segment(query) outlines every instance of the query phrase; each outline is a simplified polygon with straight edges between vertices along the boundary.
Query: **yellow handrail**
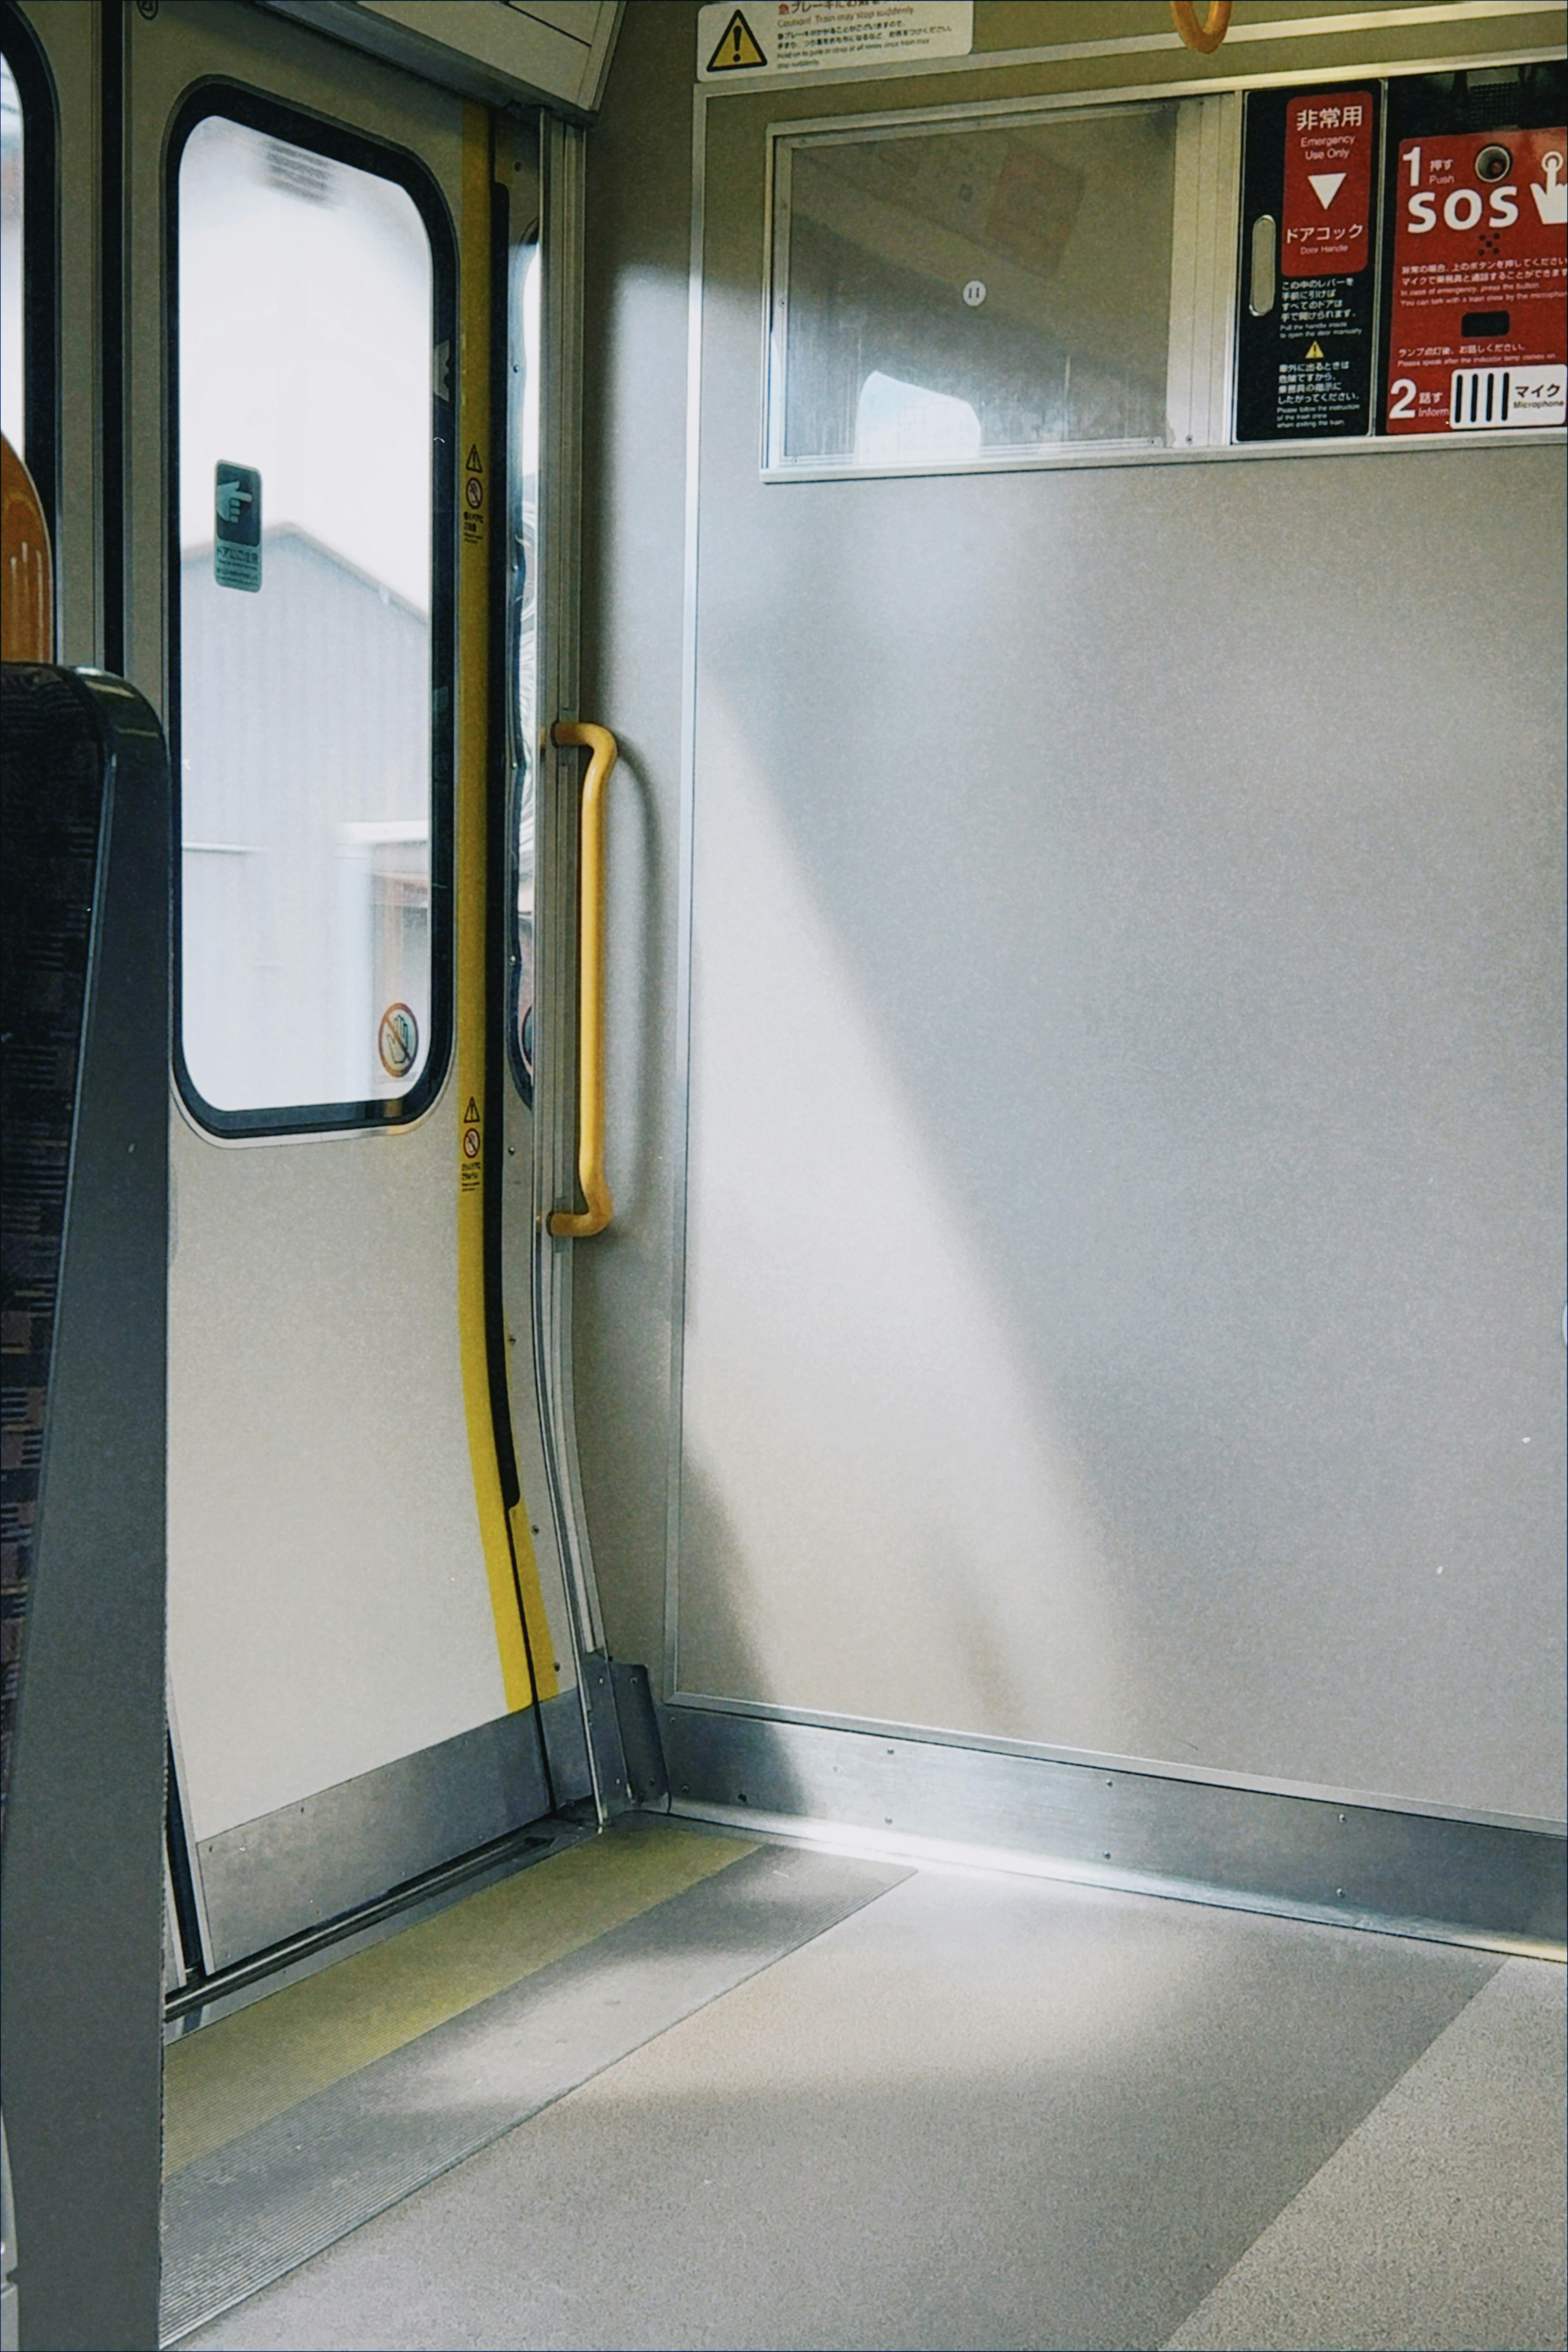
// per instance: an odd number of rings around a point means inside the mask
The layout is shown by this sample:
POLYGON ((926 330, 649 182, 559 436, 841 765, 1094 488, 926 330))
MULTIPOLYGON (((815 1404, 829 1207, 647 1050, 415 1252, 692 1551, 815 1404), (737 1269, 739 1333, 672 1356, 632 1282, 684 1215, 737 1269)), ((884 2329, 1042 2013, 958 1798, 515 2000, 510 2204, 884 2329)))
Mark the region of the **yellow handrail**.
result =
POLYGON ((583 792, 580 844, 580 916, 578 1129, 578 1176, 586 1206, 584 1212, 556 1211, 549 1217, 549 1233, 558 1238, 589 1238, 604 1231, 611 1221, 613 1206, 604 1171, 605 1127, 604 923, 605 872, 605 788, 619 751, 610 730, 595 724, 559 721, 552 729, 552 742, 559 748, 586 747, 592 754, 583 792))

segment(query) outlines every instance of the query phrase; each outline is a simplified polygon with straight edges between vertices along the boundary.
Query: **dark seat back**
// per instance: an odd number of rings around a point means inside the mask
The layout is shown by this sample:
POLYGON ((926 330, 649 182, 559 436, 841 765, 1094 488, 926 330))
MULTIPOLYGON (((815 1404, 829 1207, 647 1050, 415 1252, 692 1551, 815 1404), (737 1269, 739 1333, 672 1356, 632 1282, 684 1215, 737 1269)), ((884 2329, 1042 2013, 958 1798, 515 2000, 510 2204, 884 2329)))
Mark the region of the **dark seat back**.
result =
POLYGON ((4 2112, 15 2195, 22 2343, 64 2351, 156 2344, 161 2115, 164 1641, 165 1367, 169 1025, 170 782, 161 729, 146 701, 118 679, 43 667, 5 665, 0 692, 0 1253, 3 1263, 3 1650, 4 2112))

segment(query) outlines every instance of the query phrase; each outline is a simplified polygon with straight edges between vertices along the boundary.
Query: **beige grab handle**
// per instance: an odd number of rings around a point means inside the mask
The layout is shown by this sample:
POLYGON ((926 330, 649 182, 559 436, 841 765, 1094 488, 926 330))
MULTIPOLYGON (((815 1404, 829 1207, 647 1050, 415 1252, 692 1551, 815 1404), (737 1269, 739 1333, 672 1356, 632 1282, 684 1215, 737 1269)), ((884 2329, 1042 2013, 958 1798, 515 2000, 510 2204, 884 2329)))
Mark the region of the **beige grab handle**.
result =
POLYGON ((613 1206, 604 1171, 605 1129, 604 923, 605 871, 605 787, 619 753, 616 739, 606 728, 593 724, 559 720, 550 732, 556 748, 587 748, 592 755, 583 790, 580 842, 580 931, 578 1094, 578 1176, 586 1206, 583 1212, 557 1211, 550 1215, 547 1230, 556 1238, 589 1238, 605 1230, 612 1219, 613 1206))

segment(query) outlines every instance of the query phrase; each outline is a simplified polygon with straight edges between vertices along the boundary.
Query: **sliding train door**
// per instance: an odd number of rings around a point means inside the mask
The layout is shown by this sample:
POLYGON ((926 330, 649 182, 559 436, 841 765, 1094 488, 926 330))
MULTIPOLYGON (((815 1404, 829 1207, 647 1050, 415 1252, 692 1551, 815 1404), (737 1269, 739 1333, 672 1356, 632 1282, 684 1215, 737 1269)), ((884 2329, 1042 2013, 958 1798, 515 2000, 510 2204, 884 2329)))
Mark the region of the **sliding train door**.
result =
POLYGON ((181 816, 170 1291, 169 1598, 175 1877, 191 1963, 218 1970, 520 1827, 588 1785, 543 1513, 521 1501, 508 1386, 524 1428, 534 1419, 528 1347, 508 1350, 500 1328, 496 1226, 500 1099, 488 826, 508 779, 493 725, 491 596, 509 518, 501 365, 510 228, 537 217, 531 136, 456 98, 259 11, 216 3, 115 9, 103 82, 106 121, 123 137, 123 365, 125 669, 161 708, 177 769, 181 816))
MULTIPOLYGON (((1520 1821, 1560 1811, 1562 1317, 1560 1056, 1562 450, 1529 428, 1409 441, 1350 398, 1383 77, 1410 55, 1390 30, 1196 60, 1153 26, 1146 59, 1068 37, 1089 11, 974 9, 975 35, 1037 15, 1067 48, 857 71, 772 11, 701 11, 691 304, 683 782, 662 803, 681 851, 623 850, 647 897, 613 919, 629 936, 669 909, 674 1183, 663 1715, 674 1798, 918 1828, 876 1733, 932 1741, 952 1773, 1029 1756, 1520 1821), (1300 347, 1282 348, 1268 436, 1239 444, 1234 395, 1243 136, 1266 136, 1218 66, 1298 91, 1301 120, 1339 140, 1304 200, 1333 218, 1337 277, 1283 259, 1300 347)), ((646 1558, 660 1532, 625 1502, 652 1450, 615 1419, 610 1364, 634 1360, 626 1319, 661 1312, 649 1232, 579 1274, 579 1391, 587 1501, 611 1619, 658 1622, 646 1558)), ((1447 215, 1482 227, 1489 170, 1546 225, 1562 213, 1536 71, 1486 54, 1500 29, 1457 23, 1428 37, 1477 53, 1401 103, 1473 107, 1428 153, 1481 159, 1447 215)), ((606 515, 601 697, 668 757, 668 688, 640 672, 634 583, 657 514, 606 515)), ((628 194, 605 196, 641 390, 679 320, 628 194)), ((611 1155, 648 1165, 647 1093, 611 1155)), ((627 118, 620 169, 653 179, 627 118)), ((1259 263, 1245 316, 1276 301, 1259 263)))

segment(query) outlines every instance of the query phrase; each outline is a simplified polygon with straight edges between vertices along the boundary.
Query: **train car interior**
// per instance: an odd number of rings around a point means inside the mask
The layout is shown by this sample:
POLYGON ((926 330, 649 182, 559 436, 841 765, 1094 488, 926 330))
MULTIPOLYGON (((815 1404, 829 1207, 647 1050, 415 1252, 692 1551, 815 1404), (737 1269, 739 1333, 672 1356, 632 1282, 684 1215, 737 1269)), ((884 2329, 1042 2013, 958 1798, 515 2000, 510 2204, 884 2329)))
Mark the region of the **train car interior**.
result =
POLYGON ((864 2347, 866 2352, 1562 2352, 1564 2274, 1564 444, 1568 437, 1568 26, 1555 0, 0 0, 3 888, 4 2351, 864 2347))

